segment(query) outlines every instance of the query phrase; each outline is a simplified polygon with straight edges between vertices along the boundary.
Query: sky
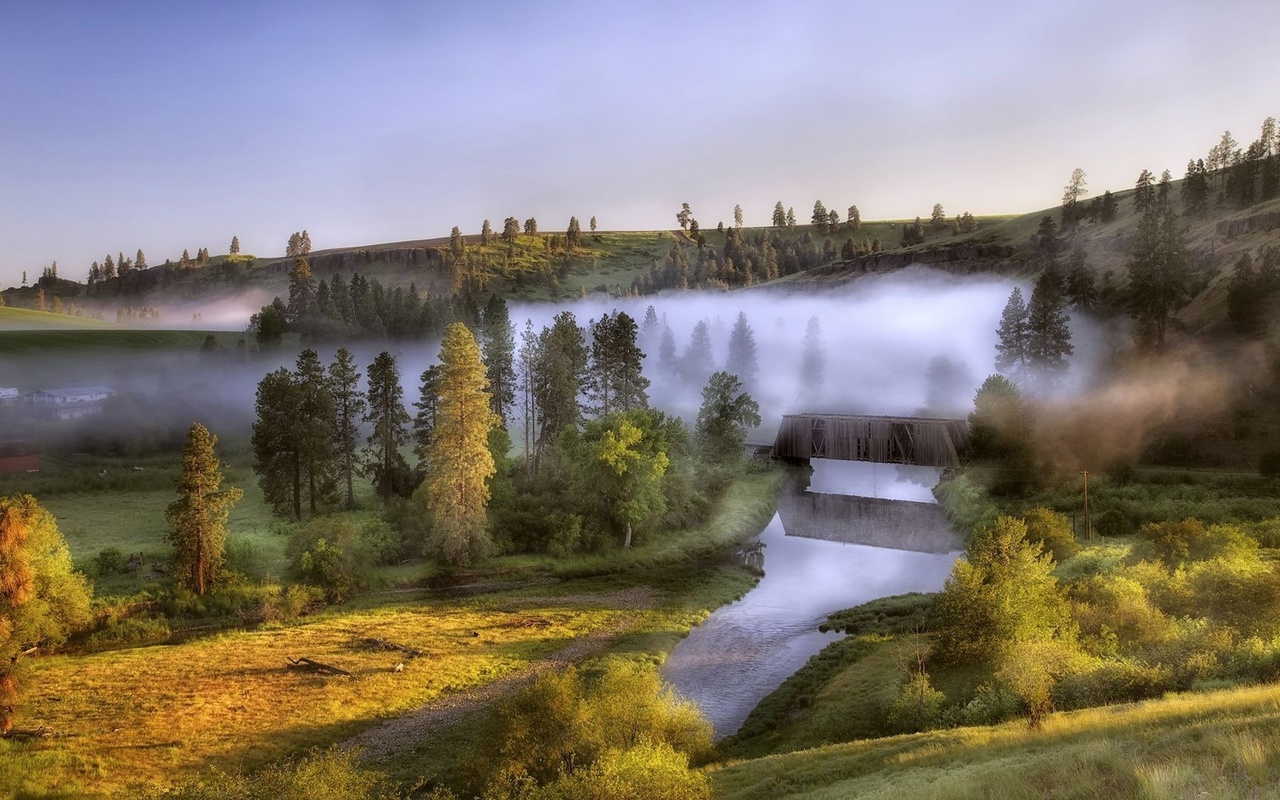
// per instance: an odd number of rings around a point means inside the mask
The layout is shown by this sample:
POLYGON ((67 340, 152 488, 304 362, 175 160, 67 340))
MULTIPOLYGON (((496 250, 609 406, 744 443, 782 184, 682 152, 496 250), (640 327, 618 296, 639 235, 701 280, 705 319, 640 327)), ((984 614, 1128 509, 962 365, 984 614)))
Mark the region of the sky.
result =
POLYGON ((746 225, 765 225, 779 199, 806 220, 816 199, 841 212, 856 203, 865 220, 925 216, 940 202, 949 215, 1027 212, 1057 204, 1074 167, 1084 168, 1091 192, 1130 187, 1143 168, 1183 174, 1188 158, 1203 157, 1226 128, 1247 144, 1265 117, 1280 114, 1274 43, 1280 8, 1274 0, 936 3, 808 2, 615 3, 246 1, 136 2, 0 1, 0 285, 9 286, 57 260, 60 276, 83 280, 92 260, 143 249, 152 265, 204 246, 217 255, 238 235, 244 252, 278 257, 292 231, 307 229, 316 249, 446 236, 453 226, 477 233, 483 220, 536 217, 544 231, 596 216, 602 230, 670 228, 683 201, 704 227, 731 221, 734 204, 742 204, 746 225))

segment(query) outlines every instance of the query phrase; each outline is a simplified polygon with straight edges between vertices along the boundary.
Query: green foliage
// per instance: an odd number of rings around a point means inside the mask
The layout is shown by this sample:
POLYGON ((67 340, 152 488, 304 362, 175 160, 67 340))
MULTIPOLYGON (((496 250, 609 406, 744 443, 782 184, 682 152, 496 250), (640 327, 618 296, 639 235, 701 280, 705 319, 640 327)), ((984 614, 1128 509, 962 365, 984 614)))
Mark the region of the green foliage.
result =
POLYGON ((712 374, 702 392, 702 404, 698 412, 695 434, 702 456, 711 463, 732 466, 739 464, 743 457, 743 446, 748 431, 760 424, 759 405, 742 388, 742 384, 738 377, 723 371, 712 374))
POLYGON ((1092 529, 1102 536, 1109 537, 1120 537, 1132 535, 1135 531, 1133 524, 1128 517, 1120 509, 1111 508, 1097 515, 1092 521, 1092 529))
POLYGON ((1258 467, 1258 471, 1260 475, 1268 478, 1275 478, 1280 477, 1280 450, 1270 450, 1262 455, 1259 460, 1258 467))
POLYGON ((379 520, 367 520, 359 524, 346 516, 327 516, 312 520, 293 533, 287 551, 293 571, 301 579, 324 590, 329 602, 340 602, 356 591, 367 588, 375 582, 374 566, 388 562, 399 552, 400 544, 390 525, 379 520))
POLYGON ((174 568, 179 582, 201 595, 217 580, 223 561, 223 547, 226 534, 226 520, 232 506, 243 497, 243 491, 235 487, 221 489, 223 478, 215 448, 217 440, 203 425, 194 422, 189 431, 182 457, 182 472, 177 484, 178 498, 166 509, 166 519, 171 529, 167 538, 175 547, 174 568))
POLYGON ((888 711, 888 725, 898 732, 913 732, 933 729, 941 725, 946 698, 943 693, 934 688, 926 671, 912 671, 900 687, 897 695, 888 711))
POLYGON ((708 757, 711 747, 711 728, 690 702, 679 699, 662 684, 653 665, 613 660, 592 681, 572 666, 559 673, 541 674, 530 687, 499 704, 491 721, 490 785, 485 798, 550 797, 693 797, 706 795, 661 794, 689 784, 688 763, 708 757), (632 794, 614 794, 620 770, 638 782, 632 794), (653 788, 659 794, 645 794, 648 779, 632 769, 646 763, 654 767, 653 788), (606 794, 592 795, 590 787, 596 787, 606 794))
POLYGON ((1027 527, 1027 541, 1040 544, 1046 552, 1050 553, 1056 562, 1060 563, 1078 552, 1080 548, 1073 535, 1070 520, 1064 515, 1043 507, 1035 507, 1021 516, 1027 527))
POLYGON ((214 770, 204 775, 183 781, 168 790, 148 793, 150 800, 287 800, 391 800, 398 795, 382 784, 382 775, 359 766, 358 751, 334 749, 324 751, 313 751, 297 761, 274 764, 255 774, 231 773, 214 770))
POLYGON ((966 538, 979 529, 992 525, 999 514, 999 508, 989 495, 985 487, 967 471, 942 481, 934 488, 933 492, 944 512, 951 528, 966 538))
POLYGON ((1035 466, 1031 411, 1016 386, 1002 375, 994 374, 986 379, 975 396, 974 409, 968 418, 970 428, 969 457, 975 460, 988 462, 996 469, 988 483, 992 493, 1006 494, 1024 491, 1036 483, 1037 473, 1035 466))

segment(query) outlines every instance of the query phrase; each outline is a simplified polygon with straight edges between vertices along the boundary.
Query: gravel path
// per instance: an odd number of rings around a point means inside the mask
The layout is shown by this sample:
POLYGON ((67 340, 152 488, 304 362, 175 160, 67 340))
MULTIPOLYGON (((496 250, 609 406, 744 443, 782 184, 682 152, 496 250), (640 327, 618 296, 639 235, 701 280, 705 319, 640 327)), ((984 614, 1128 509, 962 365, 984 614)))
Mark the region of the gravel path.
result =
MULTIPOLYGON (((412 752, 418 743, 430 735, 478 712, 530 683, 538 675, 550 670, 560 670, 572 663, 600 654, 613 642, 634 627, 637 621, 634 617, 625 616, 608 625, 581 637, 515 673, 483 685, 439 699, 407 715, 383 722, 345 741, 342 748, 360 748, 363 761, 373 764, 381 763, 412 752)), ((607 595, 582 595, 547 598, 548 602, 564 604, 594 603, 624 610, 638 610, 654 608, 657 593, 649 587, 634 587, 607 595)), ((522 602, 536 602, 538 598, 522 598, 522 602)))

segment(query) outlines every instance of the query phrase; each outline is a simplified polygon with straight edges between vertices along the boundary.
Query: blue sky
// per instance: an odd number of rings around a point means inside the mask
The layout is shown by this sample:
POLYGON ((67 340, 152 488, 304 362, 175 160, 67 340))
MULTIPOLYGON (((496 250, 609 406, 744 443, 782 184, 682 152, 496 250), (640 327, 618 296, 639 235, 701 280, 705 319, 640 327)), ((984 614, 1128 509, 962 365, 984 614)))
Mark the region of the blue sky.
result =
POLYGON ((142 248, 152 264, 202 246, 221 253, 235 234, 249 253, 280 255, 290 232, 307 228, 317 248, 442 236, 454 225, 475 233, 483 219, 536 216, 542 229, 562 229, 572 213, 612 230, 672 227, 680 202, 689 202, 704 227, 730 220, 735 202, 744 206, 747 224, 765 224, 779 198, 805 218, 815 199, 841 211, 856 202, 866 219, 926 215, 937 201, 952 215, 1030 211, 1057 203, 1073 167, 1085 168, 1091 191, 1131 186, 1141 168, 1182 173, 1188 157, 1203 156, 1226 127, 1247 144, 1265 116, 1280 114, 1275 42, 1280 6, 1272 0, 1220 2, 724 3, 86 2, 0 2, 0 284, 10 285, 57 259, 61 276, 82 279, 92 259, 142 248))

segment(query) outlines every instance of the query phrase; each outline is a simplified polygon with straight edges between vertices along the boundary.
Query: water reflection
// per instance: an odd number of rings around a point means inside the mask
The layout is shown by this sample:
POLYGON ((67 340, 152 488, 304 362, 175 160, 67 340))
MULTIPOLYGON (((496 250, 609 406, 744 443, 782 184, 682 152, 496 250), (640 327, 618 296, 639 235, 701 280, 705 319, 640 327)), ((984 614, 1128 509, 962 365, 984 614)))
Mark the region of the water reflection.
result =
POLYGON ((817 632, 817 625, 829 613, 880 597, 914 591, 935 591, 942 586, 960 547, 938 510, 919 501, 933 496, 922 484, 937 480, 937 471, 878 465, 873 476, 868 464, 817 463, 812 476, 798 475, 799 485, 873 491, 881 498, 829 497, 794 487, 780 502, 780 512, 758 537, 763 547, 764 579, 742 599, 715 612, 672 651, 663 669, 664 677, 682 694, 698 704, 721 738, 737 730, 755 705, 837 635, 817 632), (904 503, 885 502, 887 497, 909 500, 904 503))

